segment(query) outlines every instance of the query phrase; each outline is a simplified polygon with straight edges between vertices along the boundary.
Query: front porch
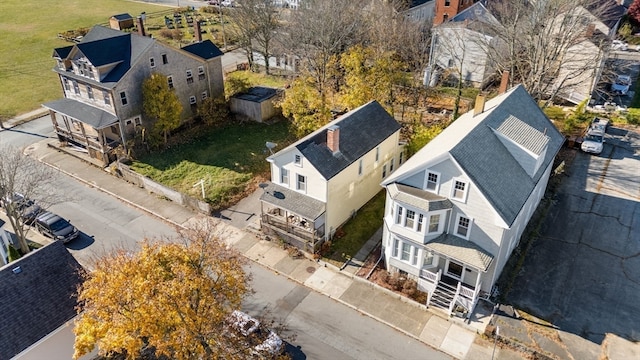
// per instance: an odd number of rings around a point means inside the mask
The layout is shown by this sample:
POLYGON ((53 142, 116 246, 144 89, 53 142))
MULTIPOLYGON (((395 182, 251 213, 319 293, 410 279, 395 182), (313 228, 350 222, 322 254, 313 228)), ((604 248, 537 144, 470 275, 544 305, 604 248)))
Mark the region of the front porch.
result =
POLYGON ((480 276, 477 277, 477 281, 475 285, 467 284, 450 276, 443 274, 442 269, 435 270, 421 269, 418 281, 418 289, 429 293, 426 305, 438 308, 444 311, 450 316, 455 314, 467 318, 474 310, 482 294, 480 276))
POLYGON ((276 236, 301 250, 311 253, 318 252, 325 238, 325 203, 308 197, 303 194, 272 183, 265 183, 260 185, 264 191, 261 197, 261 229, 266 234, 276 236))

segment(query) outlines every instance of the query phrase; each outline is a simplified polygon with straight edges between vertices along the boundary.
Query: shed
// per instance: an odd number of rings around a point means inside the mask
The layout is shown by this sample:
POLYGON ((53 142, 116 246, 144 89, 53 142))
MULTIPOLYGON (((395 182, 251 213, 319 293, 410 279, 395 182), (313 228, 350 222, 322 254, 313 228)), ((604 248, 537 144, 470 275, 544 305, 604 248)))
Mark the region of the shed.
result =
POLYGON ((275 106, 274 103, 279 93, 279 89, 264 87, 253 87, 245 92, 233 96, 230 100, 230 108, 233 113, 244 115, 255 121, 262 122, 278 114, 278 111, 275 106))
POLYGON ((127 13, 122 14, 114 15, 110 17, 109 22, 111 28, 113 29, 120 30, 129 29, 134 27, 134 20, 131 15, 127 13))

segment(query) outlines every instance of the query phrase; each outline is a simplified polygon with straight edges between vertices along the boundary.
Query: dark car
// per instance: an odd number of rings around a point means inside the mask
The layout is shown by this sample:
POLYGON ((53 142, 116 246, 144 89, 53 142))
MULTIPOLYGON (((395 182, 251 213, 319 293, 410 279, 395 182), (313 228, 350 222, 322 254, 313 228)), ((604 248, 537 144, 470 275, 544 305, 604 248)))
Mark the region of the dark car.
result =
POLYGON ((13 196, 7 198, 0 203, 4 203, 5 211, 6 213, 6 207, 10 205, 14 205, 16 206, 22 220, 27 224, 31 224, 35 219, 43 210, 36 202, 30 199, 19 193, 14 193, 13 196))
POLYGON ((55 240, 58 240, 66 243, 76 238, 79 234, 78 230, 62 217, 47 211, 38 215, 35 221, 35 226, 38 232, 55 240))

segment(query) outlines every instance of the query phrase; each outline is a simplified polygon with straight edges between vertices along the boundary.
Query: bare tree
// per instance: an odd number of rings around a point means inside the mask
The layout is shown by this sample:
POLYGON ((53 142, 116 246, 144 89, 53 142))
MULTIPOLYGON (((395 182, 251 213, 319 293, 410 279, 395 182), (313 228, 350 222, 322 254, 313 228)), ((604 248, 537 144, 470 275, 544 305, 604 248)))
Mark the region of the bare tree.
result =
POLYGON ((361 42, 366 28, 366 22, 362 11, 369 2, 365 0, 305 0, 302 6, 297 10, 292 12, 286 31, 287 36, 283 38, 284 47, 298 58, 304 68, 312 77, 324 103, 326 103, 328 85, 332 72, 331 66, 337 64, 338 56, 353 45, 361 42))
POLYGON ((592 0, 544 0, 531 2, 519 1, 499 1, 490 3, 490 9, 499 22, 499 29, 494 29, 506 45, 506 49, 488 49, 488 56, 495 58, 500 67, 500 71, 509 70, 512 83, 521 83, 535 99, 553 99, 561 93, 566 99, 579 89, 584 93, 588 94, 593 86, 592 82, 604 61, 604 49, 611 30, 605 25, 613 14, 608 13, 613 10, 605 3, 592 0))
POLYGON ((38 199, 39 206, 43 209, 52 204, 55 200, 56 195, 46 191, 46 185, 51 182, 55 175, 53 170, 37 162, 23 154, 18 148, 8 146, 0 147, 0 193, 0 203, 5 211, 19 243, 21 253, 25 254, 30 251, 27 240, 27 235, 30 228, 23 217, 24 209, 21 199, 14 197, 18 194, 25 199, 38 199))
POLYGON ((254 50, 260 54, 264 58, 266 73, 270 74, 269 59, 272 54, 272 50, 274 39, 276 32, 281 25, 280 16, 280 12, 274 1, 270 0, 238 0, 238 6, 229 10, 228 15, 231 19, 233 24, 232 30, 239 39, 241 44, 247 53, 247 56, 252 69, 256 66, 253 55, 254 50))

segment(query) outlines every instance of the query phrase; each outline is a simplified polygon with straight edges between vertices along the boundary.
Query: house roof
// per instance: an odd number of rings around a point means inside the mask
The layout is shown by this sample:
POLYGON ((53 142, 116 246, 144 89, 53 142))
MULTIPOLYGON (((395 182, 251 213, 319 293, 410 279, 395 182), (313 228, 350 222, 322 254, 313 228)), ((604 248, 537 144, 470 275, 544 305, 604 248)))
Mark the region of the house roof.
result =
POLYGON ((485 111, 475 116, 473 110, 464 114, 407 161, 381 184, 384 186, 396 182, 402 183, 402 179, 425 169, 426 164, 447 155, 456 162, 509 227, 513 222, 548 166, 549 166, 565 140, 522 86, 518 85, 507 92, 486 102, 485 111), (504 136, 522 147, 538 151, 547 137, 547 150, 540 156, 544 156, 536 172, 531 177, 527 171, 501 141, 500 135, 504 136), (504 133, 497 133, 494 129, 504 129, 504 133), (540 134, 532 136, 536 132, 540 134))
POLYGON ((123 13, 121 14, 113 15, 111 18, 121 21, 126 20, 131 20, 133 19, 131 15, 127 13, 123 13))
POLYGON ((267 183, 263 189, 264 191, 260 198, 261 201, 283 208, 287 209, 287 211, 292 212, 304 218, 311 220, 315 220, 325 212, 325 203, 279 185, 271 183, 267 183))
POLYGON ((444 233, 426 244, 426 248, 449 258, 454 259, 471 266, 483 272, 485 272, 489 267, 493 259, 492 255, 481 247, 472 241, 469 241, 454 235, 444 233))
POLYGON ((54 49, 53 57, 56 58, 65 59, 69 54, 73 48, 75 46, 71 45, 69 46, 63 47, 54 49))
POLYGON ((0 269, 0 308, 5 309, 0 319, 0 359, 9 359, 35 343, 71 319, 76 315, 76 290, 82 280, 80 272, 82 268, 61 242, 53 242, 5 266, 0 269))
POLYGON ((85 103, 68 98, 64 98, 43 104, 41 106, 62 114, 89 125, 96 129, 102 129, 112 125, 118 121, 118 117, 103 110, 89 105, 85 103))
POLYGON ((620 20, 625 13, 627 9, 614 0, 593 0, 588 3, 585 8, 593 15, 595 16, 604 24, 611 30, 620 20))
POLYGON ((257 86, 258 87, 251 87, 246 91, 242 93, 234 95, 233 97, 236 98, 248 101, 255 102, 259 103, 271 98, 277 94, 277 89, 257 86))
POLYGON ((280 154, 294 148, 301 152, 305 158, 325 179, 329 180, 370 151, 400 129, 400 124, 376 101, 372 101, 345 114, 286 148, 271 156, 270 158, 276 157, 280 154), (327 129, 334 126, 339 126, 339 151, 335 155, 327 146, 327 129))
POLYGON ((208 60, 223 55, 223 52, 214 44, 209 40, 204 40, 206 41, 199 42, 182 47, 182 50, 186 51, 203 59, 208 60))
MULTIPOLYGON (((99 67, 104 65, 117 64, 104 78, 99 81, 103 84, 117 83, 131 67, 150 46, 156 41, 148 37, 144 37, 134 33, 125 33, 121 31, 101 26, 94 26, 83 38, 81 42, 71 47, 78 50, 90 61, 92 65, 99 67)), ((54 57, 57 55, 65 55, 60 57, 65 60, 72 52, 72 50, 67 51, 66 48, 59 48, 54 50, 54 57)), ((55 67, 54 70, 59 73, 72 77, 73 73, 55 67)))
POLYGON ((452 208, 454 206, 449 199, 440 196, 428 191, 405 185, 396 183, 392 183, 387 187, 390 197, 395 200, 427 211, 435 211, 452 208))
POLYGON ((482 2, 477 2, 455 15, 454 17, 450 18, 448 22, 479 22, 494 25, 499 25, 498 21, 484 5, 482 2))

